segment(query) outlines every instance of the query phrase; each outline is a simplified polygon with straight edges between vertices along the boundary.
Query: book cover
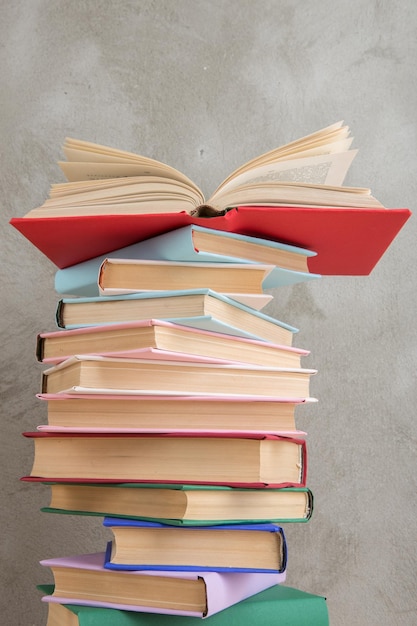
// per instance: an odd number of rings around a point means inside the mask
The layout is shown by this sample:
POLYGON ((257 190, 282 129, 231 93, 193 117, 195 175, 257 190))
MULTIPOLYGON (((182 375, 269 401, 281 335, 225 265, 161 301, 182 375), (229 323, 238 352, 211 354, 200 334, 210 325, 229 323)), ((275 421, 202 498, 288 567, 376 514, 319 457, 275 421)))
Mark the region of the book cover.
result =
MULTIPOLYGON (((131 427, 127 428, 105 427, 57 426, 46 424, 37 425, 38 432, 55 433, 76 433, 81 434, 85 433, 96 434, 105 433, 124 434, 128 433, 137 434, 167 434, 171 433, 192 434, 198 435, 202 433, 202 430, 196 427, 192 428, 175 428, 175 425, 161 428, 156 425, 154 427, 140 428, 131 427)), ((295 437, 300 438, 307 435, 306 431, 296 429, 291 430, 269 428, 268 430, 257 428, 255 424, 252 428, 247 428, 243 427, 234 429, 211 429, 205 426, 204 433, 217 435, 220 432, 226 435, 237 437, 244 435, 270 434, 282 437, 295 437)))
MULTIPOLYGON (((307 592, 282 584, 278 584, 251 596, 236 604, 217 613, 210 618, 210 625, 215 626, 253 626, 257 624, 264 626, 329 626, 329 615, 325 597, 307 592)), ((184 618, 180 616, 171 616, 153 613, 138 613, 107 608, 100 608, 67 604, 65 608, 78 616, 79 626, 184 626, 184 618)), ((197 617, 187 617, 187 626, 197 626, 201 625, 201 619, 197 617)), ((49 595, 53 592, 53 585, 39 585, 40 591, 49 595)))
POLYGON ((122 518, 105 517, 102 524, 114 532, 114 539, 107 544, 104 566, 109 569, 122 570, 201 571, 224 571, 278 573, 285 571, 287 563, 287 546, 283 528, 273 523, 256 523, 213 525, 190 525, 184 528, 158 521, 137 520, 122 518), (138 554, 154 554, 152 547, 155 543, 164 553, 164 562, 157 565, 147 562, 131 563, 132 550, 138 554), (129 562, 123 560, 123 553, 119 557, 117 549, 119 539, 118 528, 128 530, 133 540, 129 545, 129 562), (265 554, 265 546, 262 547, 263 552, 260 556, 260 546, 257 554, 246 555, 248 550, 257 539, 257 535, 266 533, 273 537, 273 541, 268 543, 268 555, 265 554), (182 545, 192 540, 193 535, 198 539, 194 539, 192 555, 185 545, 182 550, 179 549, 178 541, 182 545), (140 538, 140 530, 152 530, 148 540, 140 538), (138 539, 139 549, 134 543, 134 529, 139 529, 138 539), (224 561, 221 555, 227 550, 227 565, 218 565, 224 561), (198 551, 201 561, 196 565, 191 562, 198 560, 194 551, 198 551), (226 538, 228 532, 226 543, 217 549, 218 542, 226 538), (246 548, 236 548, 240 542, 247 542, 246 548), (258 561, 258 566, 246 565, 250 561, 258 561), (274 561, 275 567, 265 565, 274 561), (229 550, 227 543, 232 544, 229 550), (244 535, 244 540, 238 537, 244 535), (249 536, 253 533, 253 539, 249 536), (231 564, 234 559, 235 565, 231 564))
POLYGON ((203 581, 205 592, 205 608, 201 611, 195 611, 177 610, 173 608, 161 608, 158 604, 158 599, 153 600, 156 606, 139 605, 132 602, 128 604, 119 602, 106 601, 106 596, 102 593, 100 599, 88 600, 82 597, 83 587, 83 581, 80 582, 80 597, 77 599, 77 590, 73 591, 72 597, 56 595, 58 590, 55 588, 54 592, 41 598, 44 602, 67 603, 78 605, 115 608, 124 610, 204 618, 212 615, 243 600, 248 597, 275 585, 285 581, 286 573, 251 573, 229 572, 179 572, 143 571, 113 572, 104 568, 105 552, 42 560, 41 565, 51 568, 73 568, 85 573, 92 572, 97 575, 105 576, 109 575, 113 576, 154 577, 162 577, 166 580, 177 579, 192 581, 203 581))
POLYGON ((130 245, 168 231, 192 224, 207 227, 214 229, 278 241, 315 251, 317 255, 309 258, 308 264, 310 272, 326 275, 368 275, 390 245, 411 215, 411 210, 404 208, 340 208, 288 206, 284 207, 241 206, 230 210, 223 216, 208 218, 194 217, 185 212, 160 214, 113 215, 25 219, 16 217, 10 220, 11 225, 52 261, 59 268, 64 268, 130 245))
MULTIPOLYGON (((100 267, 106 258, 139 259, 211 263, 246 263, 251 264, 256 262, 246 258, 209 253, 196 249, 193 240, 193 232, 213 233, 223 236, 226 242, 236 239, 249 244, 259 244, 274 250, 282 250, 307 257, 315 256, 315 252, 265 239, 251 237, 244 235, 215 230, 191 224, 125 247, 57 271, 55 275, 55 289, 58 293, 81 296, 99 296, 98 280, 100 267)), ((318 278, 318 274, 297 271, 276 266, 266 277, 263 282, 264 289, 292 284, 318 278)))

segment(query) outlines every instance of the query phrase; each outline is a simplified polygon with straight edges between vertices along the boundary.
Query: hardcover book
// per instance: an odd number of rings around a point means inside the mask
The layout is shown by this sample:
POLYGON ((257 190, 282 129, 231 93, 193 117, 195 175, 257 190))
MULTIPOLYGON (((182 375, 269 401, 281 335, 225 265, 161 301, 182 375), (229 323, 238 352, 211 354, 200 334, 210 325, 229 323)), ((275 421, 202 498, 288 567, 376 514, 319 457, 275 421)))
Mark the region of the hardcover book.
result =
POLYGON ((218 293, 222 293, 232 299, 257 309, 261 308, 272 299, 272 295, 264 294, 262 285, 264 278, 274 269, 271 265, 224 263, 190 263, 182 262, 108 258, 102 263, 99 271, 98 282, 100 295, 116 295, 125 293, 144 292, 150 293, 171 290, 183 291, 191 289, 207 288, 218 293))
POLYGON ((218 230, 278 241, 315 251, 318 255, 308 258, 309 272, 325 275, 369 275, 412 214, 408 208, 346 208, 318 206, 240 206, 230 210, 223 216, 207 218, 192 216, 185 212, 158 214, 109 215, 68 217, 12 218, 11 224, 59 268, 64 268, 130 245, 168 231, 194 224, 218 230))
POLYGON ((308 488, 260 489, 244 489, 233 487, 195 485, 141 484, 137 483, 116 485, 100 484, 87 484, 47 483, 50 487, 50 505, 41 510, 51 513, 60 513, 94 515, 102 517, 118 517, 156 521, 178 526, 273 522, 280 524, 286 522, 307 522, 311 517, 313 510, 313 495, 308 488))
POLYGON ((349 150, 351 141, 349 128, 339 122, 246 163, 226 178, 209 200, 215 207, 207 207, 201 192, 188 177, 163 163, 131 153, 69 138, 64 148, 68 162, 59 164, 71 182, 52 187, 50 197, 41 208, 30 211, 26 216, 13 218, 10 223, 61 269, 187 225, 208 226, 212 229, 278 241, 315 251, 318 255, 309 258, 309 272, 336 275, 368 275, 412 213, 407 209, 386 209, 371 195, 369 189, 340 187, 356 151, 349 150), (161 190, 166 192, 164 205, 161 200, 161 190))
POLYGON ((38 394, 39 399, 47 402, 47 411, 48 423, 40 425, 36 428, 43 431, 80 432, 144 432, 155 433, 182 432, 199 433, 203 432, 226 433, 278 434, 290 436, 301 436, 302 431, 296 428, 295 416, 296 408, 317 400, 313 398, 300 399, 280 397, 247 396, 243 397, 229 396, 141 396, 101 394, 38 394))
POLYGON ((160 320, 150 319, 132 322, 42 333, 37 336, 36 353, 38 361, 46 363, 57 363, 77 354, 82 354, 164 360, 198 360, 215 362, 242 363, 265 366, 301 368, 301 358, 308 355, 309 351, 280 345, 197 329, 160 320))
POLYGON ((294 334, 298 329, 227 297, 207 289, 196 290, 155 292, 151 294, 147 293, 137 293, 115 296, 102 296, 87 298, 64 298, 59 301, 56 312, 56 319, 58 327, 67 329, 150 319, 159 319, 190 327, 219 333, 256 339, 291 346, 294 334))
MULTIPOLYGON (((253 626, 257 624, 264 626, 329 626, 329 619, 326 601, 324 597, 280 584, 273 586, 213 615, 210 619, 211 626, 253 626)), ((88 606, 65 605, 49 603, 49 614, 47 626, 61 626, 68 623, 68 626, 184 626, 184 618, 180 616, 151 613, 139 613, 106 608, 99 608, 88 606)), ((187 617, 188 626, 197 626, 202 623, 199 617, 187 617)), ((45 593, 52 593, 53 587, 45 585, 39 588, 45 593)))
POLYGON ((82 393, 132 395, 208 395, 223 396, 234 395, 243 397, 257 395, 270 397, 274 395, 304 399, 310 396, 310 378, 317 370, 302 368, 289 368, 269 367, 241 364, 205 363, 189 363, 181 361, 160 361, 81 355, 76 355, 43 371, 41 389, 41 393, 82 393))
POLYGON ((25 479, 40 482, 95 482, 118 483, 135 482, 191 484, 212 484, 241 487, 298 487, 306 485, 307 467, 306 440, 270 435, 229 435, 202 434, 198 436, 174 433, 165 435, 90 433, 60 433, 32 432, 23 434, 32 439, 35 447, 34 459, 31 475, 25 479))
POLYGON ((261 286, 265 289, 302 282, 319 277, 320 275, 309 272, 307 261, 315 252, 269 240, 210 229, 192 224, 108 253, 103 255, 58 271, 55 275, 55 288, 58 293, 89 297, 99 295, 98 280, 100 267, 106 258, 135 259, 211 263, 261 263, 274 266, 264 279, 261 286))
POLYGON ((120 570, 200 571, 284 572, 287 561, 287 548, 283 529, 274 523, 195 526, 180 527, 159 522, 112 518, 105 518, 103 524, 112 531, 113 538, 108 544, 105 561, 105 568, 120 570))
POLYGON ((55 584, 53 594, 42 597, 45 602, 70 603, 77 605, 104 607, 134 611, 186 616, 207 617, 220 611, 285 580, 285 573, 197 572, 173 571, 113 571, 104 567, 105 553, 97 553, 68 557, 42 560, 40 564, 51 569, 55 584))

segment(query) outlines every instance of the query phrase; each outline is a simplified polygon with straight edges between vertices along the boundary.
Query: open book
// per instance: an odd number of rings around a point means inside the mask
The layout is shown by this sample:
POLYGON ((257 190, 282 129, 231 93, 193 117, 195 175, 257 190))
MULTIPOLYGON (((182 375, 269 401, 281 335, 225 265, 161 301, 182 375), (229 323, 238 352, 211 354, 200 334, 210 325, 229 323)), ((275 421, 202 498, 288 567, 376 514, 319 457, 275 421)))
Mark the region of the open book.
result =
POLYGON ((24 217, 45 217, 118 214, 186 213, 203 217, 216 216, 236 206, 291 206, 382 207, 366 188, 342 187, 343 181, 357 151, 350 149, 352 141, 348 127, 339 122, 307 136, 266 153, 244 164, 225 179, 209 198, 205 199, 201 190, 185 175, 162 162, 132 153, 80 140, 67 138, 63 147, 67 162, 58 162, 69 182, 52 185, 49 198, 39 207, 28 212, 24 217))

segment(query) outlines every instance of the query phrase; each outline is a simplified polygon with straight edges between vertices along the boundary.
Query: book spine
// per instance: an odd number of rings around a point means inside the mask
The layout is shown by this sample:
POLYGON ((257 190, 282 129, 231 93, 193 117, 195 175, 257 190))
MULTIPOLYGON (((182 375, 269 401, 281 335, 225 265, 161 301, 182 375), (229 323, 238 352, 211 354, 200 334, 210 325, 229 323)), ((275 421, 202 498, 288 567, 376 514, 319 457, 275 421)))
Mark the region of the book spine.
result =
POLYGON ((56 309, 55 318, 56 323, 59 328, 65 328, 64 320, 63 318, 64 302, 61 298, 58 302, 56 309))
POLYGON ((42 362, 44 358, 44 339, 40 334, 37 336, 36 343, 36 347, 35 354, 37 361, 42 362))

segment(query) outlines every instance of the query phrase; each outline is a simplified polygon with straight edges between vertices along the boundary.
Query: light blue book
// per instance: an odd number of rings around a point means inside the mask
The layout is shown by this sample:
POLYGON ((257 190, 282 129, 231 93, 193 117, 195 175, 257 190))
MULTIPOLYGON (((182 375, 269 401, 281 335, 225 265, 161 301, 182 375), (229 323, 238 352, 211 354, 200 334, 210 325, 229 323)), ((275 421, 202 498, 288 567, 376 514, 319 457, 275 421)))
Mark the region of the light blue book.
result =
MULTIPOLYGON (((211 252, 205 252, 197 248, 195 241, 197 234, 215 235, 222 248, 229 252, 234 245, 238 254, 255 245, 264 247, 269 252, 275 252, 278 261, 280 252, 290 253, 291 257, 301 260, 301 265, 308 271, 307 262, 308 257, 315 256, 315 252, 294 246, 249 236, 215 230, 195 225, 189 225, 154 237, 72 266, 57 271, 55 277, 55 288, 58 293, 81 296, 99 296, 98 283, 98 275, 101 264, 107 258, 135 259, 211 263, 234 263, 253 264, 261 261, 230 254, 218 254, 211 252), (248 246, 236 245, 240 244, 252 244, 248 246)), ((283 268, 271 261, 267 263, 276 266, 266 277, 262 286, 266 289, 298 283, 320 277, 319 274, 283 268)))
POLYGON ((136 321, 142 319, 159 319, 194 328, 280 344, 291 345, 292 337, 298 329, 223 295, 208 289, 134 293, 125 295, 63 298, 57 303, 56 320, 58 327, 68 329, 136 321))

